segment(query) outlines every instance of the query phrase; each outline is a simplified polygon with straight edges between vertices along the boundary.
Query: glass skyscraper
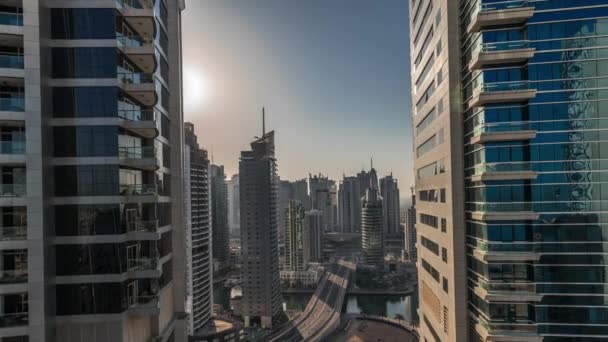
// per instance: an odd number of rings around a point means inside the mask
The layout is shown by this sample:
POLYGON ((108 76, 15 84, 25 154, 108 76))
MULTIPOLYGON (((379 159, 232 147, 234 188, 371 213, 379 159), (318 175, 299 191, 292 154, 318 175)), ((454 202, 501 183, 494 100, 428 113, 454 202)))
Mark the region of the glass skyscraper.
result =
POLYGON ((412 0, 411 8, 414 121, 418 205, 421 334, 430 341, 604 341, 608 339, 608 279, 605 259, 608 233, 608 129, 608 2, 603 0, 495 1, 446 1, 412 0))

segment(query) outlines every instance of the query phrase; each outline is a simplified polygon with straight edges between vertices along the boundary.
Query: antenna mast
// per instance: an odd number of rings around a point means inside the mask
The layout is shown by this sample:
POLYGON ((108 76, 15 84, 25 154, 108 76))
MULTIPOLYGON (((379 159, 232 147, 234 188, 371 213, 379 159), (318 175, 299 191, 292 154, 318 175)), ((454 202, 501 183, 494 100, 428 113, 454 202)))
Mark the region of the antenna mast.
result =
POLYGON ((265 109, 263 106, 262 113, 262 128, 263 130, 262 139, 265 135, 265 109))

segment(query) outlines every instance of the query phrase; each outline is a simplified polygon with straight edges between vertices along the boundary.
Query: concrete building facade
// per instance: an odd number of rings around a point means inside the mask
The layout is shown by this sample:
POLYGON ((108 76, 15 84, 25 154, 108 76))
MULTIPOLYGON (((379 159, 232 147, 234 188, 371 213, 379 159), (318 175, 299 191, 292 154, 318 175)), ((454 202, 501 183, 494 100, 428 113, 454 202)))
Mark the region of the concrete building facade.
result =
POLYGON ((324 218, 323 213, 315 209, 305 212, 304 235, 304 259, 307 263, 314 262, 323 262, 323 235, 324 237, 323 222, 324 218))
POLYGON ((285 264, 282 270, 291 271, 302 271, 307 268, 308 260, 306 260, 304 251, 305 247, 305 213, 303 205, 298 201, 290 200, 286 210, 285 208, 285 230, 284 234, 285 238, 285 264))

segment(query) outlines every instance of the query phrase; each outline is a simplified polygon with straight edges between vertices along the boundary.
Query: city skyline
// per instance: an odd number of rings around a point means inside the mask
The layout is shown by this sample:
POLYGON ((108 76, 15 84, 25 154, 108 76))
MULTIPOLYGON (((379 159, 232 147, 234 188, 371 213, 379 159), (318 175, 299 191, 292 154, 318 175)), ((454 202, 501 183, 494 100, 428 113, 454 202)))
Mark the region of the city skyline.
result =
POLYGON ((410 100, 408 27, 402 23, 408 18, 407 2, 391 0, 376 4, 365 1, 289 1, 268 0, 255 3, 214 1, 188 2, 184 15, 184 58, 185 118, 195 124, 201 144, 208 150, 214 163, 224 165, 228 178, 236 173, 239 152, 247 147, 249 140, 261 132, 261 109, 266 106, 267 127, 276 131, 278 172, 282 179, 296 180, 306 178, 309 173, 321 173, 336 181, 344 174, 353 175, 369 167, 369 158, 373 157, 382 177, 391 173, 405 186, 413 184, 413 166, 411 162, 411 107, 410 100), (383 139, 371 139, 371 135, 381 134, 383 139))

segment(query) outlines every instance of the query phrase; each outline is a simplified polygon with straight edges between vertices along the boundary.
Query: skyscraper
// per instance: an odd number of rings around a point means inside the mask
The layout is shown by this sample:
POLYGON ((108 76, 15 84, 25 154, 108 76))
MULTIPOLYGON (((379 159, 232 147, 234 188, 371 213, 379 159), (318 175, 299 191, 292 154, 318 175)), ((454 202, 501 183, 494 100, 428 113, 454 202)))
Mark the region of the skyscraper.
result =
POLYGON ((212 237, 212 253, 215 272, 228 266, 229 256, 229 238, 228 215, 228 210, 227 189, 224 171, 224 167, 211 164, 209 168, 210 198, 212 237))
POLYGON ((278 203, 278 177, 276 171, 276 161, 274 151, 274 132, 265 133, 251 144, 251 151, 242 151, 239 166, 241 213, 241 227, 242 261, 241 277, 243 294, 242 305, 242 312, 246 326, 259 325, 263 327, 272 327, 273 318, 281 313, 281 296, 280 289, 279 268, 277 207, 278 203))
POLYGON ((414 122, 417 184, 420 281, 421 338, 455 341, 501 340, 534 341, 598 341, 606 339, 607 322, 603 318, 607 310, 600 303, 608 293, 601 284, 606 283, 603 236, 606 228, 603 218, 606 197, 601 190, 605 171, 602 154, 605 108, 603 43, 608 5, 605 1, 449 1, 413 1, 411 14, 414 122))
POLYGON ((304 260, 307 262, 323 262, 323 216, 321 212, 315 209, 305 212, 304 237, 304 260))
POLYGON ((212 235, 210 217, 210 206, 209 179, 208 175, 209 163, 206 151, 199 147, 193 123, 185 123, 185 142, 184 165, 185 197, 187 241, 187 295, 190 315, 188 329, 189 335, 193 335, 209 321, 212 314, 213 294, 211 241, 212 235))
POLYGON ((372 167, 370 174, 370 183, 366 191, 366 195, 362 200, 362 207, 361 211, 362 215, 362 237, 361 235, 363 260, 365 264, 382 267, 384 262, 384 245, 383 222, 383 213, 382 198, 378 193, 377 182, 373 181, 374 177, 376 180, 375 171, 372 167))
POLYGON ((337 207, 335 186, 335 182, 320 174, 318 175, 309 175, 309 190, 312 204, 312 208, 321 211, 324 217, 323 223, 324 225, 324 230, 329 231, 335 230, 333 224, 335 222, 334 215, 337 211, 337 207))
POLYGON ((287 209, 285 209, 285 243, 285 265, 284 270, 293 271, 302 271, 306 269, 308 260, 305 260, 304 251, 304 239, 305 213, 303 205, 298 201, 290 200, 287 209))
POLYGON ((392 174, 381 179, 380 180, 380 194, 383 200, 383 228, 385 236, 392 236, 401 235, 400 222, 400 205, 399 190, 397 180, 393 178, 392 174))
POLYGON ((346 233, 361 232, 361 186, 358 177, 350 177, 344 176, 342 181, 339 185, 338 196, 338 212, 339 220, 338 224, 341 232, 346 233))
POLYGON ((231 236, 240 236, 240 215, 239 178, 238 174, 234 174, 227 182, 228 213, 228 224, 231 236))
POLYGON ((404 211, 403 219, 404 239, 404 250, 405 256, 410 260, 415 262, 417 259, 417 248, 416 241, 417 243, 416 230, 416 198, 414 194, 412 194, 412 202, 411 206, 404 211))
POLYGON ((100 340, 117 341, 186 339, 185 307, 186 243, 184 200, 181 35, 181 11, 184 7, 183 1, 83 1, 17 0, 2 2, 0 21, 0 120, 2 127, 2 178, 0 206, 2 211, 2 276, 1 289, 2 339, 17 341, 67 341, 100 340))

